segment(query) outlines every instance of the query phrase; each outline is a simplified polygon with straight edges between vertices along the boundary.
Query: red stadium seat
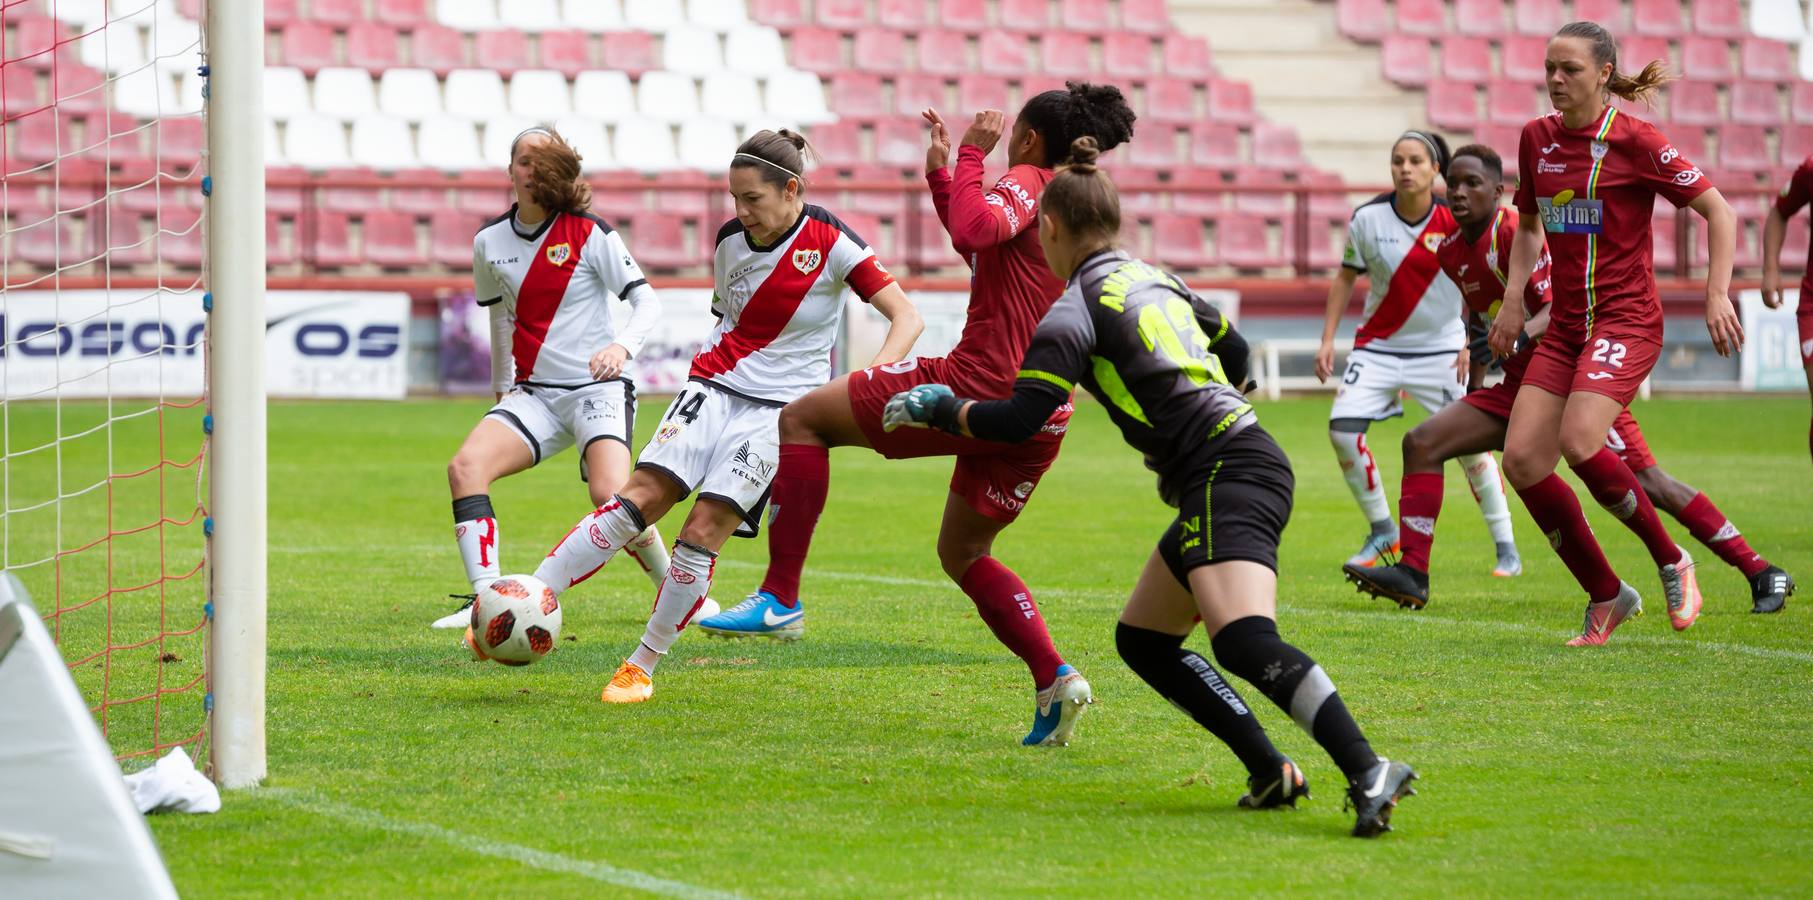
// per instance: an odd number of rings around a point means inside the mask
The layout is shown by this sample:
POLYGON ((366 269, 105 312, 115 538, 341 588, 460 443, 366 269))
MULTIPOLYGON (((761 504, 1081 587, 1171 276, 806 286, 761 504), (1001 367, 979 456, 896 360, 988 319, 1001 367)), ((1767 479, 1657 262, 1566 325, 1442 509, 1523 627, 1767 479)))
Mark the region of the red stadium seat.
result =
POLYGON ((1673 215, 1659 212, 1652 219, 1652 261, 1654 269, 1660 274, 1665 270, 1673 270, 1677 264, 1677 238, 1674 228, 1673 215))
POLYGON ((970 32, 980 32, 988 27, 986 4, 974 2, 974 0, 939 0, 938 6, 937 21, 942 27, 970 32))
POLYGON ((807 20, 804 0, 749 0, 749 17, 753 22, 785 31, 805 24, 807 20))
POLYGON ((366 260, 385 269, 420 268, 425 260, 417 245, 415 215, 393 211, 377 210, 363 215, 362 242, 366 260))
POLYGON ((1778 88, 1775 83, 1735 82, 1730 89, 1730 119, 1733 123, 1778 127, 1785 123, 1785 118, 1782 112, 1778 88))
POLYGON ((1813 124, 1813 82, 1797 81, 1790 86, 1790 117, 1792 121, 1799 123, 1813 124))
POLYGON ((1500 56, 1501 75, 1509 80, 1539 83, 1546 78, 1546 60, 1547 38, 1512 36, 1502 41, 1500 56))
POLYGON ((837 111, 840 117, 859 119, 882 119, 891 114, 883 102, 882 83, 879 76, 846 72, 831 81, 828 99, 828 107, 837 111))
MULTIPOLYGON (((1596 22, 1604 27, 1623 42, 1630 30, 1629 3, 1625 0, 1575 0, 1572 19, 1596 22)), ((1622 66, 1624 55, 1621 48, 1620 61, 1622 66)), ((1552 35, 1554 29, 1550 29, 1544 36, 1552 35)))
MULTIPOLYGON (((657 269, 675 269, 687 267, 699 261, 702 254, 687 244, 685 233, 684 220, 676 216, 649 213, 635 218, 630 228, 636 258, 642 266, 657 269)), ((703 238, 710 241, 710 235, 703 238)))
POLYGON ((1153 121, 1186 124, 1196 121, 1199 117, 1196 110, 1195 87, 1191 82, 1167 79, 1152 81, 1147 87, 1145 109, 1142 117, 1153 121))
POLYGON ((892 241, 887 240, 881 221, 878 217, 866 213, 850 211, 847 206, 837 212, 839 219, 865 243, 875 250, 877 256, 885 260, 893 256, 892 241))
POLYGON ((69 266, 91 254, 81 241, 78 227, 82 221, 75 216, 63 215, 47 218, 38 217, 35 224, 29 223, 12 234, 12 250, 14 258, 41 267, 69 266))
POLYGON ((945 80, 941 75, 905 74, 894 79, 894 110, 897 115, 916 117, 926 108, 947 109, 945 80))
POLYGON ((1337 28, 1344 35, 1355 40, 1374 42, 1382 40, 1391 30, 1391 21, 1385 0, 1337 0, 1336 12, 1337 28))
POLYGON ((593 67, 589 34, 581 31, 543 31, 539 40, 539 68, 558 71, 571 78, 593 67))
POLYGON ((1719 107, 1717 85, 1705 82, 1679 81, 1667 86, 1666 94, 1671 122, 1699 126, 1713 126, 1725 121, 1719 107))
POLYGON ((1113 32, 1103 38, 1103 68, 1106 74, 1113 78, 1144 80, 1154 74, 1153 52, 1153 39, 1148 35, 1136 33, 1113 32))
POLYGON ((984 75, 965 75, 958 80, 958 109, 972 112, 983 109, 995 109, 1007 111, 1010 116, 1014 112, 1009 108, 1008 95, 1008 82, 1002 78, 984 75))
MULTIPOLYGON (((295 216, 268 210, 266 216, 266 264, 270 267, 284 267, 297 263, 298 257, 295 242, 298 233, 295 216), (284 226, 287 222, 289 229, 289 239, 284 238, 284 226)), ((470 239, 468 239, 466 265, 470 268, 470 239)))
POLYGON ((826 160, 836 163, 854 163, 862 158, 862 140, 860 123, 848 120, 812 126, 809 138, 813 146, 826 160))
POLYGON ((1253 126, 1252 153, 1254 164, 1263 168, 1282 170, 1294 170, 1302 167, 1305 163, 1298 134, 1292 126, 1262 121, 1253 126))
POLYGON ((824 76, 830 76, 846 71, 841 36, 836 32, 828 29, 812 27, 796 29, 792 34, 789 61, 793 67, 824 76))
POLYGON ((1784 167, 1797 164, 1802 160, 1813 155, 1813 126, 1801 125, 1791 125, 1784 128, 1781 133, 1779 153, 1784 167))
POLYGON ((1153 253, 1157 264, 1168 268, 1197 269, 1216 266, 1218 262, 1206 239, 1203 219, 1199 216, 1174 214, 1158 214, 1153 220, 1153 253))
POLYGON ((696 176, 680 175, 677 183, 672 179, 665 180, 651 193, 650 208, 664 214, 678 216, 684 219, 702 219, 710 212, 710 203, 707 191, 711 186, 699 182, 696 176))
POLYGON ((1638 34, 1670 38, 1680 38, 1686 36, 1680 0, 1632 0, 1631 12, 1634 31, 1638 34))
MULTIPOLYGON (((448 200, 447 181, 438 171, 431 169, 398 170, 396 177, 400 180, 409 179, 429 182, 424 186, 397 186, 389 189, 388 208, 398 211, 418 215, 432 214, 449 209, 451 205, 448 200)), ((599 193, 595 189, 594 198, 599 193)))
POLYGON ((1210 169, 1231 170, 1243 163, 1240 148, 1240 132, 1236 125, 1207 122, 1199 122, 1191 126, 1189 144, 1189 161, 1191 165, 1210 169))
POLYGON ((918 41, 920 71, 956 76, 971 71, 968 61, 968 38, 960 32, 948 30, 934 30, 920 33, 918 41))
POLYGON ((527 36, 524 32, 516 30, 489 30, 476 32, 474 43, 474 59, 484 68, 498 71, 501 76, 507 78, 517 70, 531 67, 527 36))
MULTIPOLYGON (((1165 0, 1119 0, 1121 30, 1141 32, 1158 35, 1167 35, 1173 33, 1171 21, 1165 0)), ((1178 77, 1180 73, 1170 72, 1173 77, 1178 77)))
POLYGON ((1619 40, 1619 63, 1620 71, 1632 73, 1640 71, 1651 60, 1659 60, 1672 71, 1679 73, 1679 68, 1673 64, 1670 42, 1664 38, 1636 36, 1619 40))
POLYGON ((1788 83, 1797 80, 1796 66, 1789 45, 1780 41, 1749 37, 1742 42, 1739 55, 1743 78, 1752 80, 1788 83))
POLYGON ((282 34, 282 64, 301 69, 311 77, 320 68, 337 65, 334 50, 334 33, 331 27, 314 22, 294 22, 284 27, 282 34))
POLYGON ((1427 38, 1412 35, 1392 34, 1385 38, 1381 48, 1381 59, 1384 77, 1399 84, 1411 86, 1427 85, 1432 79, 1432 68, 1430 60, 1431 44, 1427 38))
POLYGON ((821 26, 842 31, 860 31, 868 22, 868 3, 864 0, 815 0, 814 5, 816 22, 821 26))
POLYGON ((204 228, 195 225, 200 215, 199 210, 178 208, 164 210, 160 217, 155 251, 165 263, 187 268, 198 268, 202 262, 205 243, 204 228))
MULTIPOLYGON (((1783 248, 1795 248, 1806 247, 1813 242, 1813 225, 1809 225, 1809 216, 1797 215, 1788 220, 1783 248)), ((1791 249, 1787 253, 1796 252, 1791 249)))
POLYGON ((633 77, 637 77, 646 72, 665 68, 655 38, 647 32, 626 31, 622 32, 607 32, 602 35, 600 58, 608 62, 611 68, 623 71, 633 77))
POLYGON ((1060 19, 1063 27, 1069 30, 1091 33, 1107 33, 1113 29, 1108 0, 1061 0, 1060 5, 1060 19))
POLYGON ((1281 267, 1287 263, 1283 256, 1272 249, 1267 220, 1259 216, 1236 214, 1222 218, 1218 224, 1217 232, 1221 259, 1224 264, 1240 269, 1264 269, 1281 267))
POLYGON ((1521 126, 1549 108, 1546 102, 1539 108, 1536 103, 1539 88, 1523 82, 1496 81, 1488 85, 1486 95, 1486 120, 1494 124, 1521 126))
POLYGON ((201 119, 193 117, 171 117, 158 120, 156 127, 153 131, 150 149, 153 154, 160 155, 166 163, 176 160, 187 161, 199 160, 206 143, 204 124, 201 119))
POLYGON ((860 71, 890 74, 909 70, 913 67, 908 55, 904 32, 873 28, 866 28, 856 33, 853 48, 854 68, 860 71))
POLYGON ((1692 33, 1703 36, 1726 39, 1738 39, 1748 36, 1749 30, 1739 0, 1693 0, 1689 6, 1691 11, 1692 33))
POLYGON ((906 169, 923 167, 926 147, 926 138, 922 123, 898 118, 892 118, 878 122, 874 127, 874 162, 906 169))
POLYGON ((1734 73, 1728 41, 1721 39, 1698 37, 1689 37, 1681 42, 1682 54, 1682 74, 1685 78, 1712 81, 1730 80, 1734 73))
POLYGON ((357 22, 367 21, 362 0, 310 0, 308 18, 313 21, 344 27, 357 22))
MULTIPOLYGON (((608 180, 594 189, 593 212, 612 222, 628 221, 649 210, 645 195, 645 191, 635 176, 628 176, 615 184, 608 180)), ((815 150, 818 144, 814 141, 815 150)))
MULTIPOLYGON (((335 184, 330 182, 319 187, 314 195, 319 209, 332 212, 361 213, 382 207, 380 188, 335 184)), ((376 174, 369 168, 348 168, 336 170, 335 174, 369 178, 376 174)))
POLYGON ((914 240, 905 249, 904 257, 909 265, 919 270, 959 267, 963 265, 963 260, 952 248, 948 233, 936 215, 928 211, 920 214, 914 240))
POLYGON ((1479 121, 1476 96, 1477 90, 1475 85, 1439 82, 1428 85, 1427 97, 1427 116, 1431 124, 1440 129, 1472 130, 1479 121))
POLYGON ((153 262, 155 258, 152 238, 144 220, 139 214, 114 207, 108 211, 107 248, 110 262, 117 266, 134 266, 153 262))
POLYGON ((1461 37, 1449 37, 1442 42, 1442 73, 1445 80, 1479 84, 1491 79, 1491 57, 1489 44, 1483 38, 1461 37))
MULTIPOLYGON (((1224 189, 1229 177, 1222 171, 1199 169, 1185 169, 1174 173, 1169 194, 1172 212, 1205 218, 1215 219, 1227 213, 1227 194, 1224 189)), ((1196 147, 1193 143, 1192 154, 1196 153, 1196 147)))
POLYGON ((1517 34, 1547 38, 1553 35, 1568 19, 1564 14, 1559 0, 1514 0, 1513 13, 1513 29, 1517 34))
POLYGON ((445 76, 449 71, 466 66, 464 43, 459 32, 448 27, 432 23, 424 23, 413 30, 411 43, 414 66, 434 71, 437 75, 445 76))
POLYGON ((1497 37, 1506 33, 1506 18, 1504 0, 1457 0, 1455 7, 1455 30, 1462 35, 1489 37, 1497 37))
POLYGON ((1049 0, 998 0, 998 20, 1001 29, 1039 33, 1050 27, 1051 12, 1049 0))
POLYGON ((5 116, 9 120, 38 110, 49 105, 39 99, 36 72, 20 67, 0 68, 0 97, 4 98, 5 116))
POLYGON ((1400 0, 1396 5, 1396 27, 1399 32, 1429 36, 1440 36, 1446 32, 1444 4, 1439 0, 1400 0))
POLYGON ((1250 126, 1257 119, 1251 86, 1247 82, 1222 80, 1210 81, 1208 88, 1208 119, 1250 126))
MULTIPOLYGON (((888 218, 895 222, 897 229, 902 227, 909 205, 917 199, 916 195, 897 192, 857 191, 847 191, 838 208, 888 218)), ((892 167, 865 165, 850 166, 849 178, 853 181, 895 183, 899 181, 900 173, 892 167)))
POLYGON ((1028 42, 1024 36, 998 31, 988 31, 981 35, 979 41, 979 68, 984 73, 1016 77, 1024 75, 1033 63, 1028 42))
POLYGON ((1183 164, 1184 158, 1178 147, 1177 130, 1172 128, 1152 128, 1141 132, 1125 149, 1125 163, 1133 167, 1151 170, 1171 170, 1183 164))
POLYGON ((1067 78, 1086 78, 1094 73, 1090 51, 1090 41, 1087 35, 1072 32, 1054 31, 1044 34, 1039 42, 1042 72, 1046 75, 1067 78))
POLYGON ((62 148, 74 146, 66 128, 59 135, 58 116, 54 111, 46 110, 7 122, 6 126, 12 151, 7 163, 8 172, 17 169, 19 163, 34 164, 56 159, 62 148))
POLYGON ((461 213, 444 211, 433 214, 429 229, 429 260, 440 265, 462 270, 471 267, 473 238, 481 221, 461 213))
POLYGON ((304 242, 312 231, 313 241, 305 245, 304 259, 317 266, 329 268, 341 268, 359 265, 363 257, 353 245, 350 224, 350 217, 342 213, 328 212, 316 212, 300 217, 299 222, 304 242))
POLYGON ((880 0, 877 6, 878 23, 884 27, 916 31, 923 28, 929 24, 926 13, 926 3, 922 0, 880 0))
POLYGON ((1685 159, 1704 168, 1710 168, 1711 158, 1707 146, 1705 129, 1698 127, 1673 127, 1666 133, 1669 141, 1685 159))
POLYGON ((43 69, 51 67, 56 58, 53 50, 64 33, 59 21, 51 17, 26 13, 8 17, 16 22, 14 37, 5 54, 8 65, 18 64, 31 69, 43 69))
POLYGON ((399 27, 408 28, 431 21, 432 17, 428 9, 428 0, 374 0, 374 20, 380 23, 399 27))
MULTIPOLYGON (((1309 205, 1312 218, 1337 221, 1344 226, 1353 210, 1344 193, 1333 192, 1309 193, 1309 205)), ((1299 175, 1299 181, 1308 186, 1332 188, 1340 188, 1346 185, 1339 173, 1308 170, 1299 175)))
POLYGON ((1766 134, 1763 128, 1753 125, 1728 124, 1721 129, 1719 143, 1719 169, 1723 172, 1737 172, 1750 173, 1770 171, 1776 167, 1776 161, 1769 151, 1766 134))
POLYGON ((72 62, 61 62, 52 70, 49 97, 55 100, 60 110, 65 113, 94 113, 103 111, 107 106, 105 87, 108 77, 99 70, 72 62))
MULTIPOLYGON (((266 0, 262 5, 264 13, 264 20, 267 28, 279 28, 301 20, 298 0, 266 0)), ((189 18, 199 20, 199 14, 189 18)))
MULTIPOLYGON (((1280 191, 1239 192, 1234 199, 1234 208, 1237 213, 1246 213, 1276 220, 1289 214, 1291 207, 1289 197, 1280 191)), ((1235 173, 1235 184, 1246 187, 1275 183, 1280 180, 1278 172, 1253 166, 1238 168, 1235 173)))
POLYGON ((357 22, 348 27, 345 40, 346 62, 349 67, 370 69, 375 75, 387 69, 401 67, 402 60, 397 32, 388 26, 367 22, 357 22))
POLYGON ((1163 70, 1171 77, 1205 82, 1214 75, 1210 50, 1207 41, 1199 37, 1188 36, 1173 32, 1166 34, 1163 44, 1163 70))
POLYGON ((1475 131, 1474 142, 1490 148, 1500 155, 1508 185, 1515 178, 1518 170, 1518 156, 1522 127, 1518 126, 1483 125, 1475 131))

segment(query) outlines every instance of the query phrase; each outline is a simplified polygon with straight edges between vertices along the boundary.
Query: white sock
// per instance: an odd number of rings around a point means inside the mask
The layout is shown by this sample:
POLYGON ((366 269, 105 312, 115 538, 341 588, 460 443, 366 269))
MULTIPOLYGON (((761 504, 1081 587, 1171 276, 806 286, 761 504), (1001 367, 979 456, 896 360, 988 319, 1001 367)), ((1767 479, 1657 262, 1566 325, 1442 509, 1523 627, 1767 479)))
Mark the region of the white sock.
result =
POLYGON ((1498 465, 1491 452, 1459 457, 1460 462, 1495 543, 1502 546, 1515 545, 1511 517, 1498 465))
POLYGON ((588 579, 606 564, 617 551, 631 542, 644 527, 633 506, 617 497, 581 519, 534 571, 534 576, 546 584, 558 594, 588 579))
POLYGON ((486 495, 475 495, 454 501, 456 540, 468 579, 476 592, 500 577, 498 546, 499 531, 496 519, 486 495))
POLYGON ((665 655, 703 604, 712 580, 717 554, 683 541, 676 541, 671 558, 672 562, 658 590, 656 602, 641 642, 628 661, 652 674, 661 657, 665 655))
POLYGON ((1369 523, 1392 522, 1389 505, 1373 455, 1367 445, 1364 433, 1336 431, 1330 430, 1329 436, 1341 467, 1345 481, 1369 523))
POLYGON ((670 566, 670 557, 666 546, 662 541, 656 526, 652 525, 645 529, 624 548, 627 553, 639 563, 654 586, 658 589, 662 583, 670 566))

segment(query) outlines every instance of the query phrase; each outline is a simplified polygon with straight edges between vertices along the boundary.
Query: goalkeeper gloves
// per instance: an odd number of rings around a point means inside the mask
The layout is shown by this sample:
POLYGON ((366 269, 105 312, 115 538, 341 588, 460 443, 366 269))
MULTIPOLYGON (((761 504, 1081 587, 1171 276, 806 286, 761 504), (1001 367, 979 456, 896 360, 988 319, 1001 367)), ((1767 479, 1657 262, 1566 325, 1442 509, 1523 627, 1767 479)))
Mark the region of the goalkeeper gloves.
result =
POLYGON ((926 384, 895 394, 885 406, 883 414, 883 430, 888 433, 902 426, 917 427, 933 427, 958 435, 957 412, 961 404, 950 387, 940 384, 926 384))

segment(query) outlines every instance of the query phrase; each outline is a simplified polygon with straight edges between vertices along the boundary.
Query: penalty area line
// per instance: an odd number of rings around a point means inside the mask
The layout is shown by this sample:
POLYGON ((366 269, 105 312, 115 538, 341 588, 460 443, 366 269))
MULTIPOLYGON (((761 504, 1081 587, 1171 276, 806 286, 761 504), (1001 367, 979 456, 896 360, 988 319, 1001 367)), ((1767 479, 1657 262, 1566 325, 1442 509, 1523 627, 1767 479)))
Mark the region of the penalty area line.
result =
POLYGON ((260 788, 252 791, 253 796, 267 797, 289 806, 326 818, 369 829, 430 839, 485 856, 510 860, 543 870, 576 875, 612 885, 678 898, 735 898, 740 895, 705 888, 599 862, 577 859, 559 854, 456 831, 430 824, 395 819, 372 810, 320 798, 311 794, 283 788, 260 788))

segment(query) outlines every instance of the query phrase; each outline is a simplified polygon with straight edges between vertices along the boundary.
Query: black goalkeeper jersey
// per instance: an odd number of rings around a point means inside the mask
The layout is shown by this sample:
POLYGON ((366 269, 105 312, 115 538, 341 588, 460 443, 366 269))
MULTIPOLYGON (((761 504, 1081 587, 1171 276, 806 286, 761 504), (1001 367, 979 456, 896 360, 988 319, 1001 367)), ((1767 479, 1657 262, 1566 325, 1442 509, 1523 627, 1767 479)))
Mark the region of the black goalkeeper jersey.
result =
POLYGON ((1128 444, 1143 453, 1147 467, 1158 474, 1160 495, 1172 507, 1222 441, 1257 419, 1252 406, 1231 380, 1215 350, 1239 347, 1240 358, 1227 361, 1241 382, 1246 373, 1245 347, 1220 311, 1190 290, 1177 276, 1116 251, 1102 251, 1086 259, 1035 331, 1016 381, 1016 391, 1032 388, 1066 396, 1079 384, 1103 403, 1128 444))

